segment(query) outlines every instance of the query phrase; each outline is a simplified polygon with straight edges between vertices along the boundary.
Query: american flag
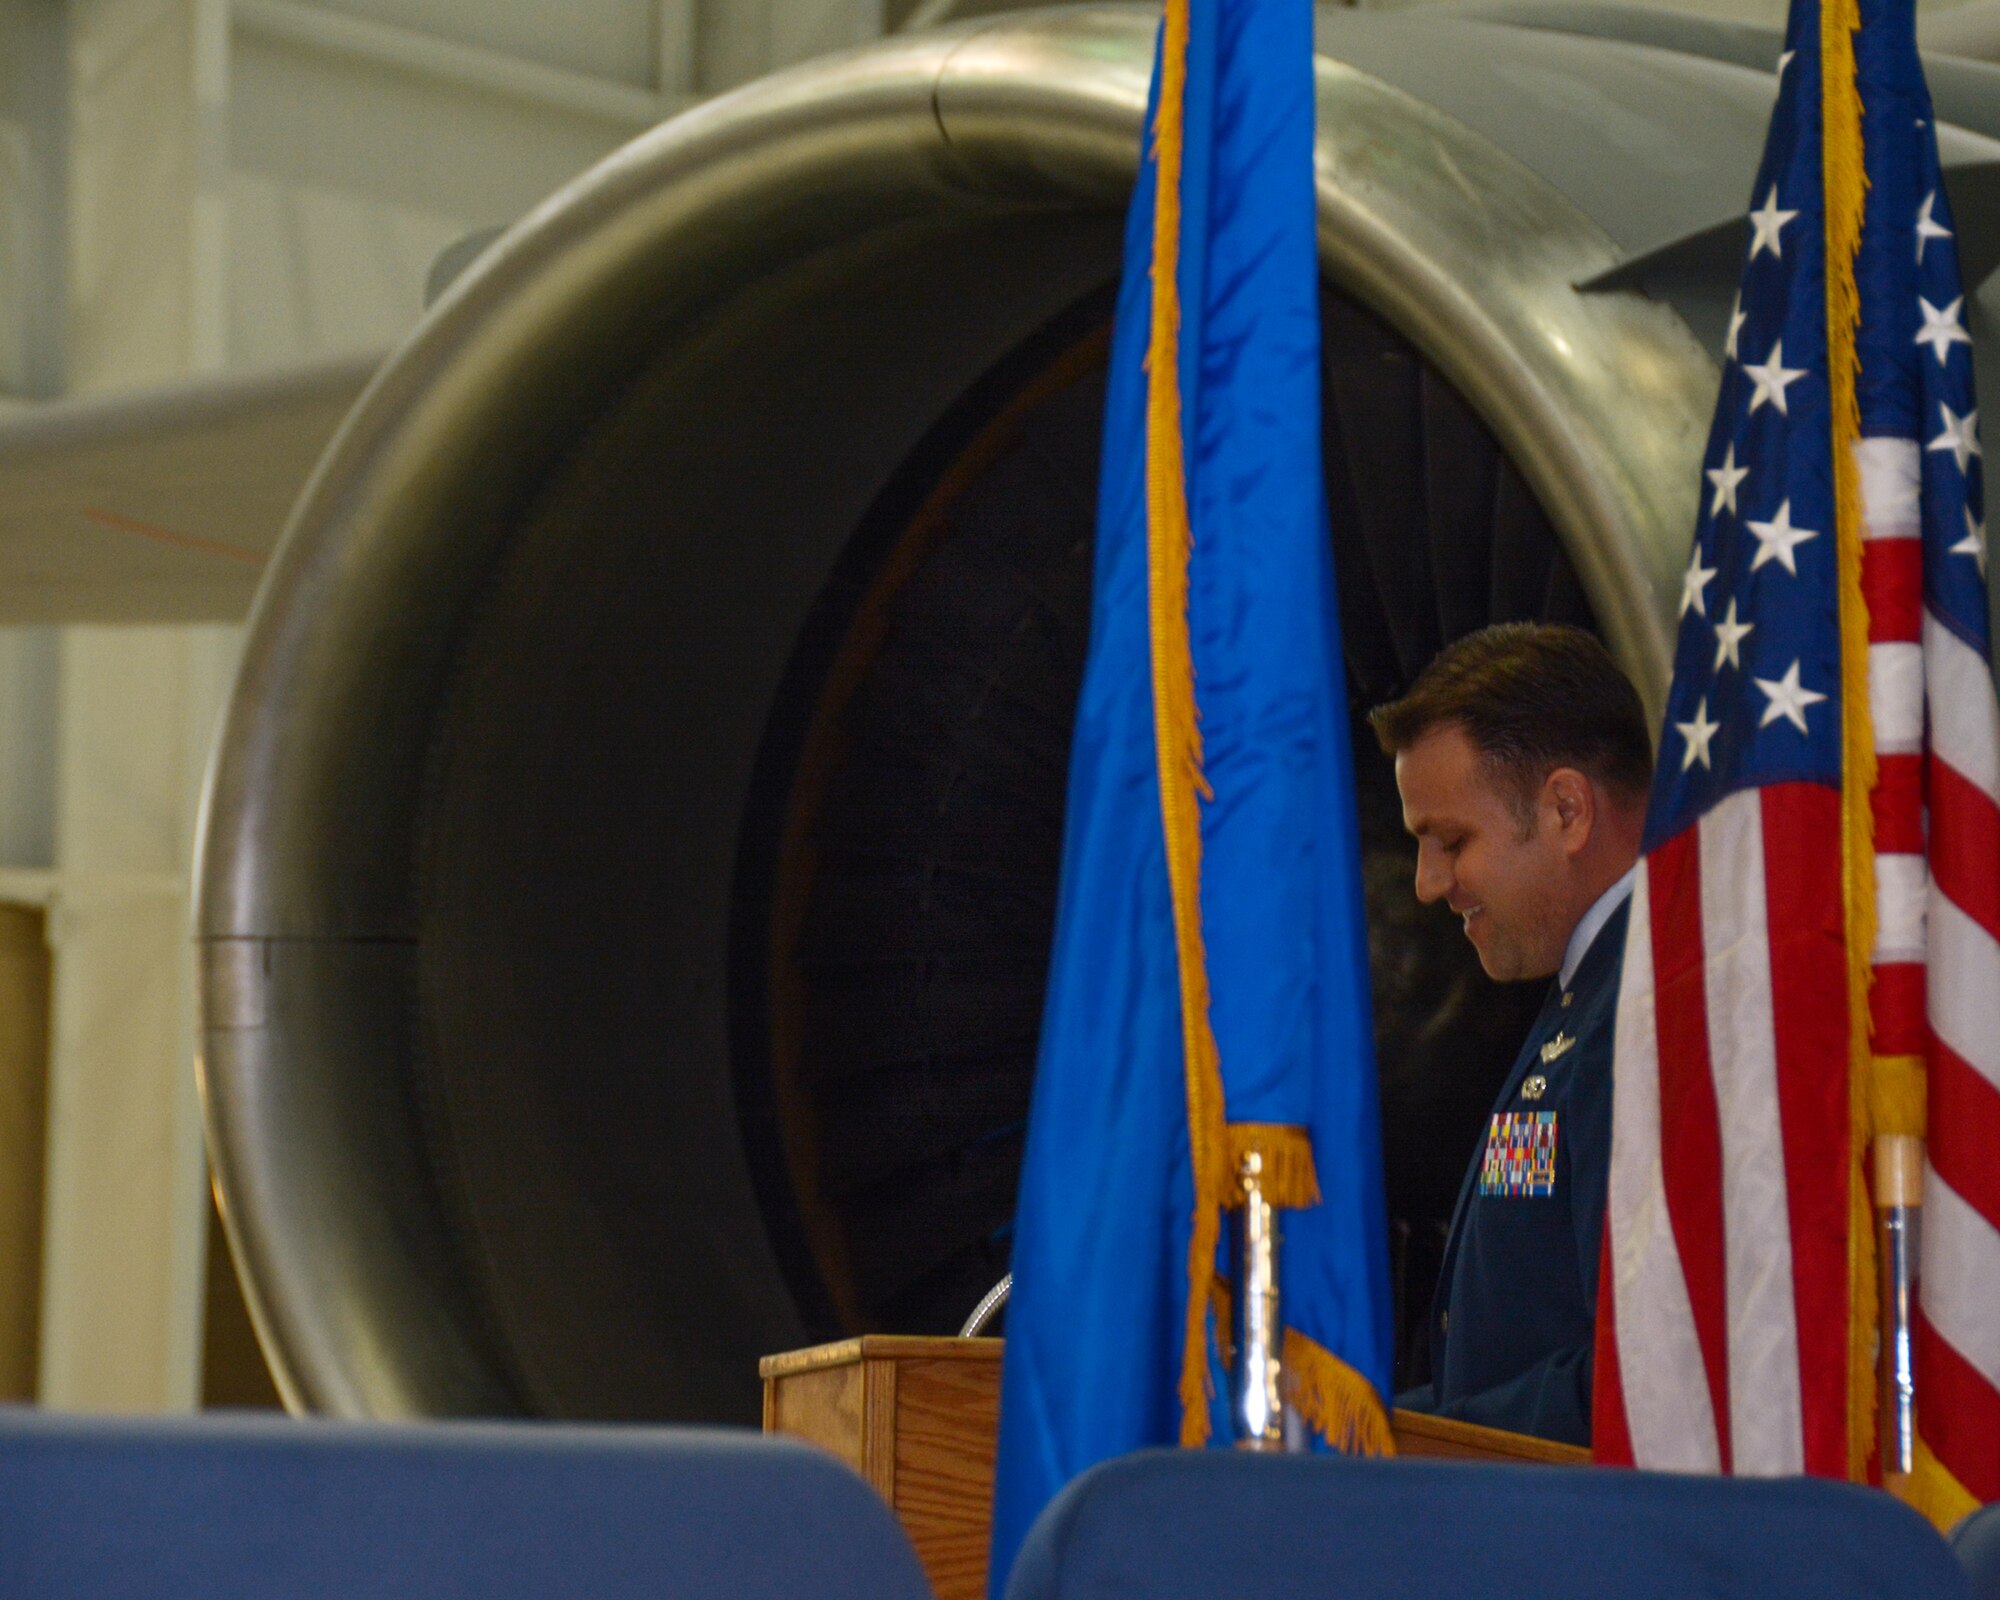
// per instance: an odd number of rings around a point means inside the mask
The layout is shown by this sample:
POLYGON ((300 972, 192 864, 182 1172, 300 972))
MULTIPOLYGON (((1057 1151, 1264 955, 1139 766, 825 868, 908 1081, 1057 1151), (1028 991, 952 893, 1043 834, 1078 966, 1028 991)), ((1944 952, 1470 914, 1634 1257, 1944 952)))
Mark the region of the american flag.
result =
POLYGON ((1863 1146, 1900 1082, 1915 1121, 1928 1080, 1917 1395, 1925 1508, 1940 1518, 2000 1496, 2000 721, 1990 668, 1980 447, 1964 295, 1909 0, 1869 0, 1848 52, 1840 0, 1794 0, 1732 315, 1695 536, 1681 592, 1678 644, 1617 1013, 1614 1125, 1595 1403, 1598 1458, 1678 1470, 1866 1477, 1872 1470, 1871 1217, 1863 1146), (1853 679, 1865 658, 1865 705, 1844 732, 1843 613, 1853 679), (1864 937, 1871 866, 1874 938, 1850 985, 1849 928, 1864 937), (1859 320, 1840 318, 1849 259, 1859 320), (1857 468, 1842 495, 1840 458, 1857 468))

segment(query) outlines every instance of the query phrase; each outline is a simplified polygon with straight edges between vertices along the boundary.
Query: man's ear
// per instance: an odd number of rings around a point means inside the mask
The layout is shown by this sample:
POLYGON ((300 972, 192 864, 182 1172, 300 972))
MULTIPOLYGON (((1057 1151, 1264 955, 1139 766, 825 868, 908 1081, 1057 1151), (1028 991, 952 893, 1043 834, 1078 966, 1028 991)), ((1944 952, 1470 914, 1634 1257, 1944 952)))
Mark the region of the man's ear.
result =
POLYGON ((1574 856, 1588 844, 1596 822, 1596 794, 1587 776, 1575 768, 1557 767, 1548 777, 1544 786, 1544 804, 1554 811, 1560 829, 1565 852, 1574 856))

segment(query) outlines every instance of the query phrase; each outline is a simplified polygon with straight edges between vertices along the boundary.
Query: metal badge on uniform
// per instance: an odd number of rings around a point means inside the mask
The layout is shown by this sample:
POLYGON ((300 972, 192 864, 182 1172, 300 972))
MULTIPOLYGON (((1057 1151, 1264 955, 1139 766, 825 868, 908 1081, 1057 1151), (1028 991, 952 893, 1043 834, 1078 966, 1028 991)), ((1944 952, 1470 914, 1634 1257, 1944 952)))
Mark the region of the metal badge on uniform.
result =
POLYGON ((1523 1099, 1529 1101, 1539 1101, 1546 1092, 1548 1087, 1548 1079, 1543 1074, 1531 1074, 1523 1082, 1520 1093, 1523 1099))
POLYGON ((1577 1042, 1575 1037, 1559 1031, 1557 1035, 1542 1046, 1540 1052, 1540 1059, 1545 1065, 1553 1062, 1569 1051, 1577 1042))
POLYGON ((1481 1196, 1520 1197, 1548 1197, 1554 1194, 1558 1140, 1557 1113, 1553 1111, 1496 1113, 1492 1116, 1481 1168, 1479 1191, 1481 1196))

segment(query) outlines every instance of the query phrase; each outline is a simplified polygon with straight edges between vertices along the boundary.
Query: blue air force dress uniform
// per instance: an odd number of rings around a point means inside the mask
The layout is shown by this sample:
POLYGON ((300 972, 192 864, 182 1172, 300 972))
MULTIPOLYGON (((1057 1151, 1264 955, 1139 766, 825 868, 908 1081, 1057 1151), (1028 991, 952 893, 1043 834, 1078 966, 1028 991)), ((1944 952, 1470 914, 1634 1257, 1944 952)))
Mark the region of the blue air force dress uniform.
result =
POLYGON ((1431 1314, 1432 1384, 1402 1402, 1437 1414, 1574 1444, 1590 1442, 1592 1365, 1601 1243, 1610 1158, 1613 1031, 1633 874, 1629 873, 1595 902, 1572 934, 1562 968, 1502 1090, 1458 1197, 1431 1314))

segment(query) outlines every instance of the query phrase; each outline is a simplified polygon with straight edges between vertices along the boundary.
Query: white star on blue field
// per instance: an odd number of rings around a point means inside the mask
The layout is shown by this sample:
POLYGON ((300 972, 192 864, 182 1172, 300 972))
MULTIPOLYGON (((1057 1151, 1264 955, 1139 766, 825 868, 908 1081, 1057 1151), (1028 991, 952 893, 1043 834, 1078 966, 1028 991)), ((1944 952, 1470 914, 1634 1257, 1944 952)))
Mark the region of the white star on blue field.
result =
MULTIPOLYGON (((1823 190, 1817 129, 1818 65, 1815 52, 1787 53, 1780 73, 1780 102, 1749 204, 1742 274, 1725 335, 1722 386, 1703 464, 1704 490, 1679 597, 1680 630, 1647 848, 1682 830, 1729 792, 1787 781, 1839 783, 1841 774, 1838 576, 1826 343, 1823 190)), ((1977 408, 1953 224, 1931 139, 1922 161, 1900 171, 1870 171, 1863 251, 1857 266, 1865 313, 1859 340, 1863 438, 1896 438, 1921 480, 1911 491, 1907 523, 1925 539, 1926 602, 1943 623, 1983 650, 1987 629, 1983 589, 1986 549, 1977 408)))

